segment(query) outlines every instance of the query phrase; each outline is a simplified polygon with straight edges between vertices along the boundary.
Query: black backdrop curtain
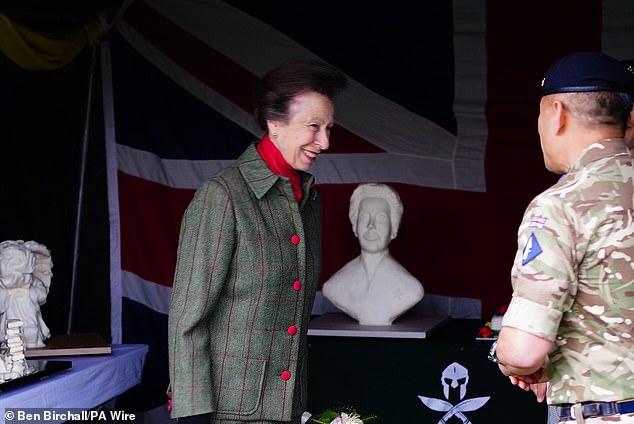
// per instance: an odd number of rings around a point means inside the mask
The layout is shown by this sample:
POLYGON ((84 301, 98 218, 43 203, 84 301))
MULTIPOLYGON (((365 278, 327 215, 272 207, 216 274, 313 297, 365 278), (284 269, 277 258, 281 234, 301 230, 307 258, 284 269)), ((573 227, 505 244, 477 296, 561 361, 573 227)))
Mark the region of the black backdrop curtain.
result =
MULTIPOLYGON (((51 252, 53 263, 53 277, 47 301, 42 307, 43 318, 53 334, 66 334, 69 316, 76 214, 79 188, 81 150, 87 106, 89 76, 93 52, 89 48, 83 50, 74 60, 59 70, 31 71, 20 68, 0 53, 0 103, 2 171, 0 219, 0 240, 34 240, 47 246, 51 252)), ((105 161, 100 87, 95 86, 93 90, 92 113, 89 130, 81 234, 78 250, 76 284, 72 333, 99 332, 106 340, 110 338, 109 256, 105 161)), ((96 73, 94 80, 98 86, 100 78, 96 73)), ((100 68, 96 63, 95 69, 98 73, 100 68)))

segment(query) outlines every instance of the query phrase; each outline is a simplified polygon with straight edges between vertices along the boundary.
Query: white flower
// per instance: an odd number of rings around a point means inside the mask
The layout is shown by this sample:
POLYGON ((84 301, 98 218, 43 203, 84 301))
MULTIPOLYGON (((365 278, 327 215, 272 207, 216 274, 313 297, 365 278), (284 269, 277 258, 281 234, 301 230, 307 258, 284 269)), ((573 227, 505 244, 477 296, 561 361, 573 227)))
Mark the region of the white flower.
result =
POLYGON ((301 418, 301 424, 306 424, 312 422, 324 424, 365 424, 363 419, 370 420, 376 418, 375 416, 371 416, 363 418, 355 411, 351 408, 347 409, 343 408, 348 412, 336 412, 336 409, 329 409, 316 416, 311 415, 309 412, 304 412, 301 418))
POLYGON ((355 414, 349 415, 345 413, 341 413, 340 422, 343 424, 364 424, 359 415, 355 414))

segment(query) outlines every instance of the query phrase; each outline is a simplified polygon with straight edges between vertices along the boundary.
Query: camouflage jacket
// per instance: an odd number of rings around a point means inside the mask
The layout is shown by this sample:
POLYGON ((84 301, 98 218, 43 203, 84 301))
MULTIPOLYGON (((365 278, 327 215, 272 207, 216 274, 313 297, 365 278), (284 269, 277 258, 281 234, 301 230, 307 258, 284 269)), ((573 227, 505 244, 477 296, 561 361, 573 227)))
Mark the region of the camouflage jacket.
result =
POLYGON ((631 157, 622 138, 595 142, 581 153, 564 177, 556 184, 539 195, 529 204, 518 232, 518 250, 512 271, 513 297, 502 325, 514 327, 555 342, 550 354, 548 370, 550 385, 547 399, 549 404, 618 400, 634 397, 634 333, 632 323, 634 319, 634 169, 631 157))

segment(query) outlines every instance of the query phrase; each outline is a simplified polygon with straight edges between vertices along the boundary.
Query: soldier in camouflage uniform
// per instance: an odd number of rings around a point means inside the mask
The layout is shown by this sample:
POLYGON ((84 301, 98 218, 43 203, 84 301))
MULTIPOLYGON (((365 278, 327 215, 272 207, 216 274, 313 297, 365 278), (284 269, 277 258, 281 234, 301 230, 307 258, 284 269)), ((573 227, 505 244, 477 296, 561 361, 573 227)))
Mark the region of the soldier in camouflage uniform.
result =
POLYGON ((634 422, 634 189, 634 166, 623 136, 632 103, 633 78, 617 60, 603 54, 583 52, 564 57, 550 67, 543 82, 538 126, 546 169, 564 175, 556 184, 539 195, 528 206, 518 232, 518 250, 512 271, 513 298, 504 317, 501 332, 492 353, 502 371, 513 383, 526 390, 532 390, 540 402, 546 396, 549 405, 556 405, 562 423, 634 422))

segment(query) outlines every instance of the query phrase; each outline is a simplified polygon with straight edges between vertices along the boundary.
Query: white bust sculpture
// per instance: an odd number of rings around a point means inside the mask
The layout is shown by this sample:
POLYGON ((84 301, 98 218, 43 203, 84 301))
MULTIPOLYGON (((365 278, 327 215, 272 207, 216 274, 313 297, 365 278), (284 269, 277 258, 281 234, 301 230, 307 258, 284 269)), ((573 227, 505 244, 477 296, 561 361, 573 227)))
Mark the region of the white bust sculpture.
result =
POLYGON ((6 336, 6 329, 8 320, 20 320, 23 325, 22 329, 27 348, 44 347, 44 341, 50 337, 50 332, 42 317, 40 306, 46 302, 52 276, 52 262, 50 253, 45 246, 34 241, 9 241, 0 242, 0 340, 4 340, 6 336))
POLYGON ((359 239, 361 254, 349 262, 324 283, 321 293, 338 308, 363 325, 391 325, 393 321, 421 300, 424 295, 424 289, 421 283, 389 254, 388 245, 396 237, 403 211, 402 203, 396 191, 386 184, 360 184, 352 194, 350 200, 349 216, 355 236, 359 239))

